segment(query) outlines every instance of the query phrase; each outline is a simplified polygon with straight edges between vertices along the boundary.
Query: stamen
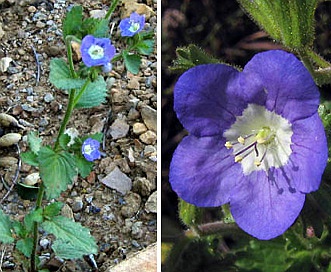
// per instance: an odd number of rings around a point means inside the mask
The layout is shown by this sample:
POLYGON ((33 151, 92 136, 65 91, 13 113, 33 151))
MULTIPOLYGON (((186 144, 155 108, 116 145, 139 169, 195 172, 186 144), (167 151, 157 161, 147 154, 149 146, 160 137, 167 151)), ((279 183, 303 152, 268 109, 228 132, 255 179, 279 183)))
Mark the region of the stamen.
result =
POLYGON ((238 155, 239 156, 235 156, 235 160, 234 158, 235 162, 241 162, 243 159, 243 157, 238 155))
POLYGON ((227 149, 231 149, 233 146, 231 142, 229 141, 228 140, 225 144, 225 146, 227 149))
POLYGON ((240 144, 244 145, 245 143, 245 137, 244 139, 241 135, 240 137, 237 138, 239 139, 237 139, 240 144))

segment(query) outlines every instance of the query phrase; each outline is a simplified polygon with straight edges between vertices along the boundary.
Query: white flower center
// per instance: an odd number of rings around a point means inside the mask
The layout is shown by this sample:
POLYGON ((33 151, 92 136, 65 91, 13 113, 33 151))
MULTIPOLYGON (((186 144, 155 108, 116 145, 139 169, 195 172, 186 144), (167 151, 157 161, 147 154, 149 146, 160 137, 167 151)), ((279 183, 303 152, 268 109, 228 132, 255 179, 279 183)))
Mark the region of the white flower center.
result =
POLYGON ((139 30, 140 26, 140 24, 138 22, 130 21, 130 26, 129 31, 131 32, 135 32, 139 30))
POLYGON ((265 107, 253 104, 249 104, 247 108, 243 112, 241 116, 237 117, 232 126, 223 133, 223 136, 227 141, 225 145, 228 149, 232 148, 235 162, 241 163, 244 175, 247 175, 254 171, 263 170, 267 172, 269 168, 273 167, 278 168, 284 165, 288 162, 289 157, 292 152, 291 147, 291 139, 293 132, 290 124, 286 119, 279 115, 266 109, 265 107))
POLYGON ((92 155, 91 154, 93 150, 90 145, 86 145, 85 147, 84 145, 84 153, 88 155, 92 155))
POLYGON ((104 57, 104 50, 101 46, 97 45, 93 45, 88 49, 88 53, 92 59, 100 59, 104 57))

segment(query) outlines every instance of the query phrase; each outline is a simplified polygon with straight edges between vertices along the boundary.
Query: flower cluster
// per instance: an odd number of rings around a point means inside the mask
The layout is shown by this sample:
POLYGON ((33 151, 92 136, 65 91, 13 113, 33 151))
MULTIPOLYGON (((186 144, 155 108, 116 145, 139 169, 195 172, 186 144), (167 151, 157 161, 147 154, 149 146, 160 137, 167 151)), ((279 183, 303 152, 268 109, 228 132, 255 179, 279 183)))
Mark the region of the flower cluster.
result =
POLYGON ((121 32, 121 36, 126 37, 124 36, 130 37, 134 36, 136 34, 141 31, 144 27, 145 23, 145 17, 146 16, 142 15, 137 14, 139 13, 133 12, 130 16, 129 18, 122 19, 119 25, 121 32))
POLYGON ((98 66, 106 66, 108 65, 115 54, 115 48, 111 43, 110 39, 106 38, 96 38, 92 35, 88 35, 83 38, 80 49, 82 57, 82 59, 84 63, 87 67, 98 66))
POLYGON ((299 215, 305 200, 305 194, 318 189, 327 160, 327 145, 324 128, 317 112, 319 101, 319 92, 310 74, 298 59, 292 54, 277 50, 257 54, 247 65, 242 72, 223 64, 210 64, 197 66, 184 73, 177 82, 174 91, 174 107, 180 121, 190 134, 181 141, 174 154, 170 168, 170 182, 174 191, 183 199, 192 204, 203 207, 214 207, 230 202, 231 212, 238 225, 248 233, 260 239, 270 239, 280 235, 287 230, 299 215))
POLYGON ((89 161, 93 161, 99 159, 101 156, 101 154, 99 150, 100 146, 100 142, 96 140, 91 138, 87 138, 83 143, 82 148, 82 153, 86 160, 89 161))

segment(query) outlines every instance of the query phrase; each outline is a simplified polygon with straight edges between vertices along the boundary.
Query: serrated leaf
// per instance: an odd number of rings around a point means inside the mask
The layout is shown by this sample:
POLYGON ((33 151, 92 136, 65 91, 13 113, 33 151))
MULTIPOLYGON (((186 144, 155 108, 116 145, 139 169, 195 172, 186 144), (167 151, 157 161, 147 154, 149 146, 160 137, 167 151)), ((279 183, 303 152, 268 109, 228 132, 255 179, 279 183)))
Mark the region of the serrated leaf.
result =
POLYGON ((107 37, 109 36, 109 22, 107 19, 103 19, 91 18, 91 17, 84 20, 82 26, 82 30, 83 36, 87 35, 88 34, 93 35, 93 36, 98 38, 107 37))
POLYGON ((56 88, 64 90, 77 89, 82 87, 85 81, 86 80, 73 78, 72 79, 69 68, 67 64, 63 59, 57 58, 53 58, 50 63, 50 72, 49 79, 50 81, 56 88))
POLYGON ((63 203, 61 202, 54 202, 45 207, 44 210, 43 214, 45 218, 49 219, 53 217, 58 215, 60 212, 63 206, 63 203))
POLYGON ((251 240, 247 249, 244 255, 237 259, 235 263, 239 268, 245 269, 249 271, 264 271, 273 272, 286 271, 286 269, 290 267, 291 263, 287 259, 287 253, 285 250, 285 245, 283 239, 279 238, 273 240, 267 241, 251 240))
POLYGON ((43 222, 41 226, 46 231, 55 235, 57 240, 53 243, 52 248, 57 256, 61 258, 67 259, 71 259, 80 258, 84 255, 89 254, 96 254, 98 250, 96 243, 94 239, 91 235, 89 230, 78 223, 71 220, 63 216, 56 216, 51 220, 43 222))
POLYGON ((64 151, 58 152, 53 151, 50 147, 41 147, 38 158, 40 170, 40 176, 46 188, 46 197, 49 199, 53 198, 57 198, 63 190, 67 189, 67 185, 71 184, 75 175, 77 174, 75 162, 73 155, 69 153, 64 151))
POLYGON ((40 148, 42 143, 42 141, 38 136, 37 132, 33 131, 31 131, 28 135, 27 142, 28 140, 29 147, 32 152, 36 154, 38 154, 40 148))
POLYGON ((18 240, 16 244, 16 248, 21 252, 27 257, 29 258, 31 255, 33 247, 33 239, 30 237, 29 237, 22 239, 18 240))
POLYGON ((139 53, 141 54, 148 55, 152 53, 154 49, 154 40, 142 40, 136 44, 136 47, 139 53))
POLYGON ((38 159, 38 155, 37 155, 31 151, 26 151, 28 152, 21 153, 21 158, 24 163, 34 166, 38 166, 39 164, 38 159))
POLYGON ((25 228, 21 222, 15 220, 15 221, 12 222, 12 227, 16 235, 17 235, 22 238, 26 237, 28 233, 27 233, 25 228))
POLYGON ((82 25, 83 15, 83 10, 81 6, 73 6, 70 11, 66 14, 66 16, 63 21, 63 35, 64 39, 67 35, 74 35, 81 39, 78 34, 80 33, 80 29, 82 25))
POLYGON ((84 178, 88 176, 92 170, 93 168, 94 163, 86 160, 83 156, 75 156, 77 168, 78 168, 78 173, 84 178))
POLYGON ((124 63, 126 67, 127 70, 133 74, 137 74, 139 71, 140 66, 141 64, 141 60, 140 56, 136 55, 137 54, 132 54, 124 51, 123 54, 124 63))
POLYGON ((97 79, 93 82, 90 83, 87 87, 85 91, 78 102, 75 106, 75 108, 89 108, 93 107, 98 106, 102 103, 105 102, 107 94, 107 85, 103 77, 99 75, 97 79))
POLYGON ((14 241, 14 239, 11 234, 11 230, 12 224, 11 226, 11 221, 8 215, 4 214, 4 213, 0 208, 0 241, 4 243, 10 243, 14 241))
POLYGON ((24 225, 26 229, 27 232, 32 232, 33 228, 35 222, 42 222, 43 218, 42 212, 43 212, 41 208, 34 210, 30 212, 30 213, 25 216, 24 221, 24 225))

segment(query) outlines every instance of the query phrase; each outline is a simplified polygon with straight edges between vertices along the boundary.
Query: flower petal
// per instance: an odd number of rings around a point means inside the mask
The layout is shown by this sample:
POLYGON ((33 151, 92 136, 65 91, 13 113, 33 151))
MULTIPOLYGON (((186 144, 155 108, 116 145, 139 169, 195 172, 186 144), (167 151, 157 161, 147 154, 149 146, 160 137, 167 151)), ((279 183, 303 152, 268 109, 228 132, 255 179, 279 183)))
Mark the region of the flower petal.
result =
POLYGON ((246 77, 244 87, 246 89, 260 89, 262 94, 263 89, 268 93, 265 101, 267 109, 274 111, 282 116, 291 122, 308 117, 315 113, 319 104, 319 91, 307 69, 304 66, 294 55, 280 50, 273 50, 257 54, 248 62, 244 69, 243 73, 246 77))
POLYGON ((254 172, 248 176, 246 181, 237 186, 237 191, 232 196, 230 201, 231 211, 234 218, 239 227, 251 235, 259 239, 266 240, 274 238, 285 232, 293 223, 298 216, 303 206, 305 199, 305 195, 289 188, 286 180, 283 176, 281 169, 274 169, 270 169, 269 179, 264 171, 254 172))
POLYGON ((294 188, 302 192, 307 193, 317 190, 320 184, 322 175, 324 171, 327 162, 328 156, 327 142, 323 125, 317 112, 312 117, 302 120, 297 121, 292 124, 293 132, 291 149, 292 147, 292 153, 289 159, 289 163, 284 167, 286 172, 291 174, 290 178, 294 188))
POLYGON ((177 193, 179 197, 192 204, 205 207, 219 206, 229 201, 230 192, 235 185, 241 180, 242 173, 240 164, 235 163, 230 151, 226 150, 224 146, 224 141, 219 137, 208 137, 198 138, 191 135, 184 138, 178 146, 173 156, 170 168, 169 179, 173 189, 177 193))
POLYGON ((192 134, 199 136, 204 136, 221 135, 223 130, 231 125, 235 119, 235 115, 240 115, 245 106, 243 102, 242 94, 239 87, 236 83, 239 72, 230 66, 219 64, 209 64, 207 65, 200 65, 192 68, 185 72, 179 79, 174 89, 174 107, 178 118, 186 129, 192 134))

